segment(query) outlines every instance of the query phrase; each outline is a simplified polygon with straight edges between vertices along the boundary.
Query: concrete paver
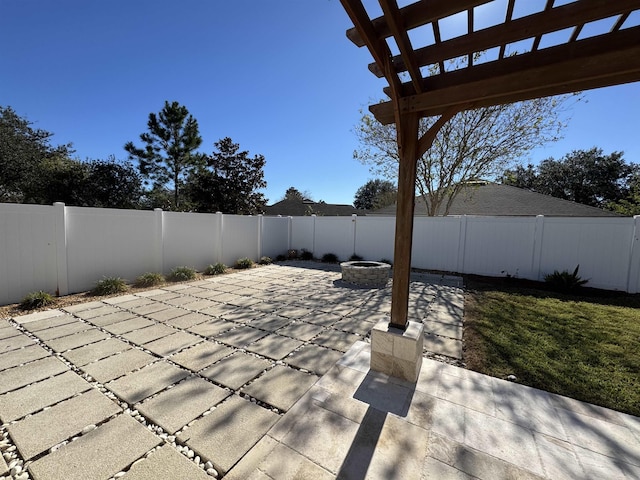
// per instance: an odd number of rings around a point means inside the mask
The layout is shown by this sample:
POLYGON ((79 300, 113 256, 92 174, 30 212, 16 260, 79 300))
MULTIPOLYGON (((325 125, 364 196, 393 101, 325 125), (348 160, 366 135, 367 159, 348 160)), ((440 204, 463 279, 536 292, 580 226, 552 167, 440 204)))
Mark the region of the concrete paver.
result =
POLYGON ((156 363, 146 366, 139 370, 124 376, 105 385, 105 386, 123 400, 130 404, 136 403, 162 390, 167 387, 180 381, 188 376, 188 372, 165 361, 161 361, 156 363))
POLYGON ((16 336, 21 335, 21 333, 18 329, 11 325, 7 321, 3 320, 0 323, 0 340, 16 336))
POLYGON ((132 314, 132 318, 127 319, 103 326, 104 329, 113 334, 120 335, 150 326, 154 325, 155 323, 148 319, 142 317, 136 316, 132 314))
POLYGON ((131 345, 116 338, 109 338, 104 340, 77 348, 63 353, 62 355, 68 360, 77 366, 83 366, 94 361, 99 360, 120 352, 131 349, 131 345))
POLYGON ((212 478, 184 456, 168 445, 164 445, 145 459, 137 463, 121 478, 124 480, 145 480, 172 479, 209 480, 212 478))
POLYGON ((252 343, 267 335, 267 332, 247 326, 243 326, 241 325, 231 330, 215 335, 215 340, 234 346, 238 348, 243 348, 252 343))
POLYGON ((185 443, 203 458, 210 460, 218 471, 224 474, 243 457, 247 451, 254 446, 263 435, 277 422, 280 417, 272 412, 234 395, 227 400, 209 415, 199 420, 192 426, 178 435, 179 439, 185 443))
POLYGON ((63 372, 69 369, 67 366, 55 357, 46 357, 21 366, 17 366, 0 372, 0 394, 13 390, 63 372))
POLYGON ((188 328, 188 331, 205 337, 211 337, 216 335, 222 332, 227 331, 237 326, 236 324, 230 321, 219 319, 211 319, 209 316, 209 320, 204 322, 199 323, 188 328))
POLYGON ((191 377, 173 388, 161 393, 155 397, 137 405, 136 408, 147 417, 171 434, 177 431, 229 396, 231 392, 208 382, 200 377, 191 377))
POLYGON ((90 389, 91 385, 74 372, 68 371, 67 372, 0 396, 0 419, 4 424, 18 419, 35 412, 85 391, 90 389))
POLYGON ((247 346, 247 350, 276 360, 280 360, 297 348, 304 344, 303 342, 276 334, 268 334, 268 335, 247 346))
POLYGON ((7 338, 0 340, 0 354, 8 352, 14 351, 23 347, 34 345, 34 340, 23 334, 7 338))
POLYGON ((176 332, 156 340, 144 344, 144 348, 160 356, 168 356, 185 348, 196 344, 202 341, 202 338, 183 331, 174 331, 176 332))
POLYGON ((154 447, 161 443, 161 439, 152 433, 141 424, 128 415, 122 414, 102 425, 78 439, 47 455, 30 464, 28 469, 35 480, 72 480, 107 479, 119 472, 154 447))
POLYGON ((178 328, 182 329, 186 329, 192 326, 211 320, 211 317, 200 313, 191 312, 181 316, 170 319, 165 322, 168 325, 178 328))
POLYGON ((323 331, 310 341, 316 344, 344 352, 345 352, 356 342, 362 339, 362 337, 353 334, 332 329, 328 329, 323 331))
POLYGON ((304 341, 308 341, 323 331, 323 327, 316 325, 305 323, 301 321, 295 321, 281 328, 276 331, 277 334, 290 337, 304 341))
POLYGON ((272 364, 268 361, 237 352, 202 371, 201 375, 223 385, 235 390, 239 388, 246 383, 256 377, 272 364))
POLYGON ((137 349, 131 349, 106 358, 82 367, 85 372, 100 382, 105 383, 143 366, 153 362, 157 358, 137 349))
POLYGON ((32 343, 28 346, 0 354, 0 371, 12 367, 48 356, 50 353, 38 345, 32 343))
POLYGON ((90 324, 77 320, 75 322, 71 322, 64 325, 43 329, 33 333, 39 338, 44 341, 51 340, 83 331, 92 328, 90 324))
POLYGON ((51 407, 7 427, 8 431, 24 459, 30 459, 57 444, 81 432, 84 427, 102 422, 111 416, 121 411, 120 407, 96 389, 93 389, 51 407))
POLYGON ((340 352, 309 344, 302 347, 291 355, 285 358, 284 361, 289 364, 321 375, 327 372, 342 355, 340 352))
POLYGON ((98 317, 89 319, 91 324, 102 327, 123 321, 132 319, 136 317, 136 315, 130 312, 126 311, 118 311, 113 313, 98 317))
POLYGON ((242 392, 247 394, 275 407, 282 411, 286 411, 318 380, 317 376, 308 374, 282 366, 275 366, 275 367, 253 382, 249 386, 242 388, 242 392))
POLYGON ((61 352, 85 345, 91 344, 109 338, 109 336, 97 328, 90 328, 90 329, 74 334, 51 340, 45 342, 50 348, 57 352, 61 352))
POLYGON ((23 326, 27 330, 34 333, 40 330, 77 322, 77 318, 58 310, 54 310, 52 311, 45 311, 18 317, 15 320, 23 326), (45 315, 49 312, 49 315, 45 315))
POLYGON ((136 344, 141 345, 148 343, 176 332, 174 328, 161 324, 155 324, 148 327, 132 331, 122 335, 126 339, 136 344))
POLYGON ((191 370, 196 372, 214 363, 224 357, 229 355, 235 351, 233 348, 208 341, 205 341, 193 347, 189 348, 171 356, 171 361, 191 370))

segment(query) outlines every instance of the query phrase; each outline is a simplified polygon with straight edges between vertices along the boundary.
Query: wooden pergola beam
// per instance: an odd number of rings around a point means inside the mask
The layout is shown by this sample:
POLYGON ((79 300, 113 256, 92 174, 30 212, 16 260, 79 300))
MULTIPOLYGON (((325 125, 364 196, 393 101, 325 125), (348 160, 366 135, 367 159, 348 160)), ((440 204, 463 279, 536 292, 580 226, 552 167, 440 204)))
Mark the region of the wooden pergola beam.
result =
MULTIPOLYGON (((497 47, 503 47, 509 44, 532 38, 540 39, 544 34, 588 23, 599 19, 627 13, 635 8, 640 8, 639 0, 592 0, 587 2, 581 1, 561 6, 487 28, 415 50, 415 62, 420 67, 497 47)), ((392 65, 397 72, 407 71, 407 67, 403 56, 395 56, 392 60, 392 65)), ((383 74, 375 62, 369 65, 370 71, 380 78, 383 74)))
MULTIPOLYGON (((489 3, 494 0, 425 0, 405 6, 399 10, 406 30, 410 30, 417 27, 427 24, 474 7, 489 3)), ((370 21, 378 39, 382 39, 392 36, 392 31, 384 15, 370 21)), ((361 47, 366 45, 365 39, 361 35, 356 27, 347 30, 346 35, 356 46, 361 47)))
MULTIPOLYGON (((507 103, 631 82, 640 81, 640 27, 634 27, 609 34, 606 41, 596 37, 561 45, 547 49, 483 64, 436 76, 428 77, 423 80, 423 93, 416 95, 411 84, 403 84, 403 93, 400 107, 402 111, 418 112, 420 116, 438 116, 451 105, 463 103, 473 104, 474 108, 507 103)), ((370 110, 383 125, 393 123, 395 118, 389 108, 389 101, 370 106, 370 110)))

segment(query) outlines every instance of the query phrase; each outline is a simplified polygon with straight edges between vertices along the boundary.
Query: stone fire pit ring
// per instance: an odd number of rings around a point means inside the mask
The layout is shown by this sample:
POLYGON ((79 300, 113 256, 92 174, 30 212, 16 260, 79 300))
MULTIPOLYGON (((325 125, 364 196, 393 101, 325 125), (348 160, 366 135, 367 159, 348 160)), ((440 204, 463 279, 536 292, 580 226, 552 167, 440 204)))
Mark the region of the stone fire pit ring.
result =
POLYGON ((385 287, 390 277, 391 265, 382 262, 368 261, 349 261, 340 263, 342 274, 342 280, 347 283, 360 286, 369 287, 375 287, 380 288, 385 287))

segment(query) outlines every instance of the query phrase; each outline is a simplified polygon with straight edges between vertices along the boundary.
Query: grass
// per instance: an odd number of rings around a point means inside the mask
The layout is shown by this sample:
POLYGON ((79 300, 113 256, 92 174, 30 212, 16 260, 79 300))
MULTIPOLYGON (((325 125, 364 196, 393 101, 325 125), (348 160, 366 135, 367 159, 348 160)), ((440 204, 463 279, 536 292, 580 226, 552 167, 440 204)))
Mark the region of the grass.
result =
POLYGON ((92 291, 93 295, 111 295, 124 292, 128 290, 128 287, 125 280, 121 278, 117 277, 105 277, 98 281, 92 291))
POLYGON ((173 269, 170 273, 168 279, 173 282, 179 282, 193 280, 197 278, 197 274, 196 270, 190 267, 184 266, 180 266, 173 269))
POLYGON ((137 287, 149 287, 161 285, 165 283, 165 279, 163 275, 159 273, 151 272, 147 272, 137 277, 134 286, 137 287))
POLYGON ((24 310, 30 310, 47 306, 54 304, 56 300, 52 295, 46 292, 42 291, 37 291, 28 294, 20 301, 19 307, 24 310))
POLYGON ((640 352, 637 347, 640 340, 640 296, 620 294, 574 296, 514 286, 479 283, 471 281, 465 308, 465 358, 468 368, 503 379, 510 374, 515 374, 519 383, 631 414, 640 417, 640 352))

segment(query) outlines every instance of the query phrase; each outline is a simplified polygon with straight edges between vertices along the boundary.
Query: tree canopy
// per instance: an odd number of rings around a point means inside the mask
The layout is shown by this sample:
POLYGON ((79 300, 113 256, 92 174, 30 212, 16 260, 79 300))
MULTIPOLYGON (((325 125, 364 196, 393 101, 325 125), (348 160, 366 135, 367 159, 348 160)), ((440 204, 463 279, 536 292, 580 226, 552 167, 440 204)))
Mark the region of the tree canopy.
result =
POLYGON ((165 101, 164 107, 158 114, 150 113, 147 125, 148 131, 141 134, 140 139, 144 144, 143 148, 138 148, 131 141, 125 144, 125 149, 129 154, 130 160, 137 160, 140 172, 143 177, 151 182, 154 188, 161 188, 168 184, 173 192, 173 207, 177 210, 181 209, 181 188, 188 175, 204 165, 204 156, 196 152, 202 142, 197 121, 188 111, 186 107, 175 101, 171 103, 165 101))
POLYGON ((527 167, 519 166, 505 171, 501 179, 502 183, 529 189, 536 192, 596 207, 614 209, 613 205, 624 201, 633 203, 633 187, 637 188, 640 175, 640 166, 627 163, 623 158, 623 152, 613 152, 605 156, 602 149, 594 147, 589 150, 575 150, 558 160, 551 158, 544 160, 534 167, 530 163, 527 167))
MULTIPOLYGON (((543 98, 511 104, 465 111, 458 113, 439 131, 431 148, 418 160, 416 188, 424 200, 426 213, 430 215, 436 215, 440 207, 444 206, 444 215, 448 213, 451 203, 469 181, 494 178, 534 148, 559 139, 565 123, 561 118, 562 106, 569 96, 543 98)), ((363 114, 355 130, 361 146, 354 154, 354 158, 369 166, 372 173, 394 181, 397 177, 399 157, 395 125, 382 125, 369 114, 363 114)), ((437 118, 423 118, 420 124, 420 135, 424 134, 437 118)))
POLYGON ((266 162, 263 155, 250 156, 248 151, 240 151, 240 146, 232 141, 228 136, 214 143, 215 150, 211 155, 206 157, 206 166, 194 171, 189 178, 188 196, 194 209, 200 212, 213 212, 220 211, 224 213, 239 214, 257 214, 262 212, 266 203, 265 197, 259 190, 266 187, 263 168, 266 162))
POLYGON ((45 130, 33 128, 32 123, 25 118, 21 117, 10 107, 0 107, 0 202, 21 202, 26 201, 26 192, 34 188, 33 183, 41 177, 40 168, 43 162, 57 158, 68 158, 73 151, 70 144, 54 146, 49 143, 53 134, 45 130))
POLYGON ((359 209, 370 210, 374 210, 382 208, 392 204, 396 201, 397 193, 396 185, 391 181, 379 179, 374 179, 369 181, 359 188, 356 192, 354 200, 354 206, 359 209))

